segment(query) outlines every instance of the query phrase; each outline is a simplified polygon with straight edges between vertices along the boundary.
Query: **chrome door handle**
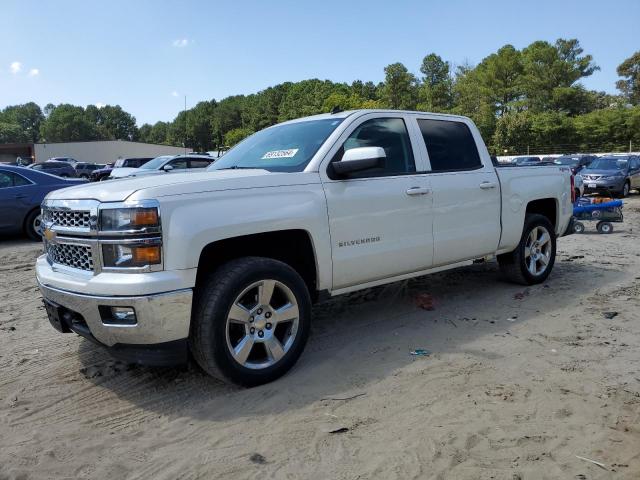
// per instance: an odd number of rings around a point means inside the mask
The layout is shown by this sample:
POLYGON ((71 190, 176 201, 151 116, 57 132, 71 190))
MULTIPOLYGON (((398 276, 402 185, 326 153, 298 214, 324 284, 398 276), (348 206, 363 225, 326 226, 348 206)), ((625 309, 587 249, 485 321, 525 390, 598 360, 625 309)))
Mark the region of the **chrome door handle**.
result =
POLYGON ((486 181, 484 182, 483 182, 478 186, 482 189, 492 189, 496 187, 497 186, 496 183, 486 181))
POLYGON ((412 187, 406 190, 406 194, 411 196, 420 195, 425 195, 430 193, 430 189, 426 187, 412 187))

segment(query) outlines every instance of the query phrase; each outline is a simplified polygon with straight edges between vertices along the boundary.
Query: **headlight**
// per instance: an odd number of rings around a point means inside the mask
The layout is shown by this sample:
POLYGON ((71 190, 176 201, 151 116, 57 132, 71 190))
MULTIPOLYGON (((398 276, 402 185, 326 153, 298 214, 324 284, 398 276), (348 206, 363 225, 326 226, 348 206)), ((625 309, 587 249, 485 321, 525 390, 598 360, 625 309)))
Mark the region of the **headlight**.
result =
POLYGON ((127 208, 101 209, 100 230, 104 232, 113 231, 158 231, 160 225, 160 221, 157 207, 133 207, 127 208))
POLYGON ((102 245, 103 266, 107 268, 120 268, 143 267, 154 265, 160 265, 162 260, 161 255, 161 244, 138 243, 134 244, 118 243, 107 243, 102 245))
POLYGON ((601 178, 604 180, 618 180, 622 178, 624 176, 622 175, 613 175, 609 176, 605 176, 601 178))

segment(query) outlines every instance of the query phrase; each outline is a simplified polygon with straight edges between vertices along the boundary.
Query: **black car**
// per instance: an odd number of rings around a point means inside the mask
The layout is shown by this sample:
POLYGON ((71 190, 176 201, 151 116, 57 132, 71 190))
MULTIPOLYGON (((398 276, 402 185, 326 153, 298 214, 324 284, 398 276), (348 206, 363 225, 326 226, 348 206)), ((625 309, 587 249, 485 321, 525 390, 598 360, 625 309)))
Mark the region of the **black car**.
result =
POLYGON ((79 162, 74 166, 75 170, 78 177, 82 178, 89 179, 93 171, 103 168, 105 168, 105 165, 94 164, 92 163, 79 162))
POLYGON ((73 166, 66 162, 58 162, 49 160, 43 163, 37 163, 29 165, 27 168, 35 170, 40 171, 61 177, 67 177, 72 178, 77 177, 76 171, 73 166))
POLYGON ((85 181, 77 179, 65 179, 28 168, 5 165, 0 165, 0 233, 24 233, 34 240, 40 239, 41 231, 40 206, 45 196, 51 191, 80 184, 85 181))
POLYGON ((578 173, 583 169, 589 165, 593 160, 597 158, 595 155, 564 155, 553 160, 554 163, 558 165, 564 165, 570 167, 574 175, 578 173))
POLYGON ((130 168, 138 168, 154 158, 155 157, 139 157, 135 158, 118 159, 112 166, 107 165, 106 167, 99 169, 93 171, 90 176, 91 181, 99 181, 106 180, 110 175, 112 170, 115 168, 125 167, 130 168))

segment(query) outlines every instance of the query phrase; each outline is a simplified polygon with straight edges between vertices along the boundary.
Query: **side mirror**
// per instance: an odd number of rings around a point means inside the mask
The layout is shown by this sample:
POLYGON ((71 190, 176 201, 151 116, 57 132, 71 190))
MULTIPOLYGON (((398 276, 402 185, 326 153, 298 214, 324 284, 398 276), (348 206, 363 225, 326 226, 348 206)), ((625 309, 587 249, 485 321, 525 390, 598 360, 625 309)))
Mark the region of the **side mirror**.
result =
POLYGON ((359 147, 351 149, 345 151, 341 160, 337 162, 332 163, 333 172, 340 176, 344 176, 353 173, 376 168, 384 168, 386 164, 386 154, 383 148, 379 147, 359 147))
POLYGON ((174 168, 174 167, 168 164, 167 164, 162 167, 162 169, 163 171, 168 172, 172 171, 174 168))

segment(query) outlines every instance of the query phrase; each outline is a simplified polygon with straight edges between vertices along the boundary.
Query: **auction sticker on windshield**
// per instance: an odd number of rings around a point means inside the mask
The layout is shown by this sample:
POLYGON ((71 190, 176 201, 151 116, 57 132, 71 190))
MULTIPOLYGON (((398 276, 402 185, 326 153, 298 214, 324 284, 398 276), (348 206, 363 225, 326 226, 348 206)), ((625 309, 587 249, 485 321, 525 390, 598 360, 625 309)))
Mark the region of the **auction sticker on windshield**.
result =
POLYGON ((295 156, 299 149, 288 149, 284 150, 276 150, 265 153, 261 159, 287 158, 291 158, 295 156))

